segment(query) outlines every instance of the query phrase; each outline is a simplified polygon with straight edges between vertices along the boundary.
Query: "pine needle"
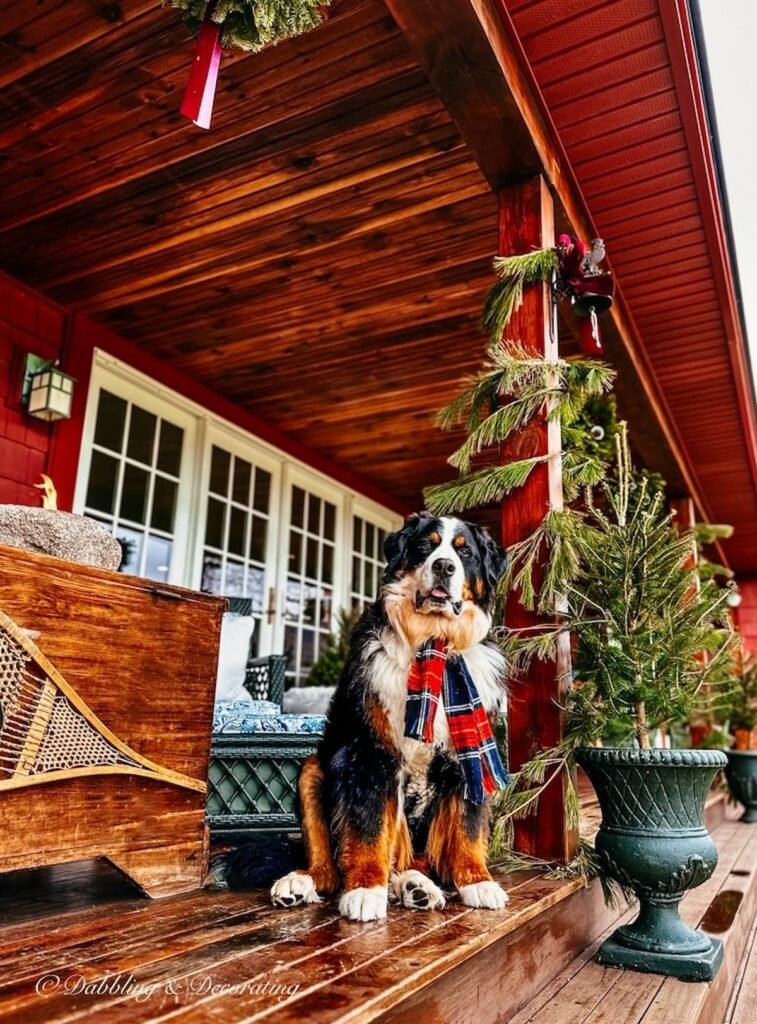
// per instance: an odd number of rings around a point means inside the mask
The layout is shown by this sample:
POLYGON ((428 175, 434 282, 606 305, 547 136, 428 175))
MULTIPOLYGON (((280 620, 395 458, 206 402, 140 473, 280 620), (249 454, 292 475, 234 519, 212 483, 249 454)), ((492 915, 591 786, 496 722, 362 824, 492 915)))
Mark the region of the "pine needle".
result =
POLYGON ((464 512, 468 509, 482 507, 501 500, 514 490, 524 484, 535 467, 549 458, 549 456, 541 456, 512 462, 503 466, 488 467, 450 482, 429 487, 424 490, 424 500, 427 508, 435 515, 441 516, 464 512))

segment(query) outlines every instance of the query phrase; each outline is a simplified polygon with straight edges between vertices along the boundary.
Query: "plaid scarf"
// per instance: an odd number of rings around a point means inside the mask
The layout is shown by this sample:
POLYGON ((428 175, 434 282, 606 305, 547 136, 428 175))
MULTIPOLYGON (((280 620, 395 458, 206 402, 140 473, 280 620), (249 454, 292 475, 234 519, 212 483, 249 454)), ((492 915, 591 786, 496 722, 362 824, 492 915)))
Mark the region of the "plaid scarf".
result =
POLYGON ((406 711, 405 736, 427 743, 433 742, 435 716, 441 698, 449 725, 451 738, 463 771, 465 783, 464 798, 474 803, 481 804, 486 796, 507 785, 510 778, 501 761, 487 716, 464 659, 460 656, 449 656, 445 640, 434 638, 424 643, 419 649, 409 672, 406 711))

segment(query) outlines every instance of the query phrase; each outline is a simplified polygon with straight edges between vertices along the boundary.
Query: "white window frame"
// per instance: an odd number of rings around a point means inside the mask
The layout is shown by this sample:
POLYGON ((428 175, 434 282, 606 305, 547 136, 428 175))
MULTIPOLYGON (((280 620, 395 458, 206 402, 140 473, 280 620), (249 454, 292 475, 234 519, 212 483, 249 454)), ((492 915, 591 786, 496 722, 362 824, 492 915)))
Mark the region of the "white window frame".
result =
POLYGON ((346 595, 345 608, 351 608, 353 592, 352 587, 353 530, 353 521, 355 517, 371 523, 375 528, 384 530, 387 535, 401 528, 403 520, 400 516, 393 514, 383 507, 359 497, 353 500, 350 512, 349 525, 347 538, 348 552, 348 557, 346 569, 346 595))
POLYGON ((102 387, 182 427, 185 431, 178 493, 173 553, 169 583, 200 589, 211 454, 213 443, 271 473, 271 504, 265 562, 272 567, 267 587, 275 587, 275 606, 270 605, 271 595, 266 593, 266 611, 273 606, 273 619, 265 612, 258 647, 260 656, 283 651, 285 601, 292 486, 298 486, 336 506, 332 629, 339 609, 351 607, 352 519, 357 515, 389 533, 402 526, 402 517, 199 405, 100 349, 95 349, 75 488, 74 511, 84 510, 99 394, 102 387))
MULTIPOLYGON (((118 366, 112 367, 98 363, 94 364, 89 390, 74 501, 74 511, 81 513, 86 509, 86 494, 94 444, 96 420, 100 391, 106 390, 143 409, 182 428, 184 432, 176 505, 171 562, 167 583, 181 585, 186 578, 194 501, 192 483, 194 475, 191 468, 196 455, 197 419, 175 404, 167 406, 165 398, 154 385, 149 388, 121 373, 118 366)), ((114 518, 119 519, 120 488, 114 499, 114 518)), ((145 523, 145 533, 149 532, 149 526, 145 523)))
POLYGON ((331 483, 327 477, 315 474, 299 466, 288 464, 284 468, 282 484, 282 508, 278 571, 276 588, 277 602, 276 627, 274 633, 274 645, 277 652, 284 652, 286 593, 288 570, 289 536, 291 520, 291 500, 293 487, 299 487, 307 493, 311 493, 335 506, 334 553, 334 574, 331 586, 332 598, 331 631, 335 632, 337 612, 347 606, 345 596, 347 581, 345 559, 338 556, 344 553, 346 540, 345 526, 349 496, 339 484, 331 483))
POLYGON ((271 475, 271 486, 268 527, 265 553, 266 575, 264 594, 264 609, 259 631, 258 650, 261 656, 271 653, 276 649, 274 644, 275 608, 273 603, 278 592, 278 553, 281 531, 282 463, 260 446, 251 435, 243 435, 222 421, 213 420, 206 423, 205 435, 202 446, 198 492, 201 498, 196 520, 194 550, 190 577, 192 589, 199 589, 202 581, 202 571, 207 515, 207 483, 209 479, 212 454, 212 449, 214 445, 250 462, 271 475))

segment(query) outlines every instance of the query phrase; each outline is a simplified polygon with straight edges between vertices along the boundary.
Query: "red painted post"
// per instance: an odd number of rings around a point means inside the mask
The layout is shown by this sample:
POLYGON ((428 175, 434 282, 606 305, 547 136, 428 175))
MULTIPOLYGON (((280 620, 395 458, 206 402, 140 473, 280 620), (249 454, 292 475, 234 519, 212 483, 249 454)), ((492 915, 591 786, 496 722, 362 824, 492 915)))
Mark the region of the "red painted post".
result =
MULTIPOLYGON (((557 663, 534 661, 525 679, 511 680, 508 709, 509 757, 511 771, 516 771, 539 750, 554 746, 561 739, 564 722, 560 708, 570 681, 570 653, 567 635, 557 663)), ((499 250, 502 255, 511 255, 554 244, 554 216, 552 199, 543 177, 537 176, 502 190, 499 195, 499 250)), ((567 826, 565 807, 565 777, 563 772, 541 795, 537 814, 515 823, 516 850, 550 861, 569 862, 574 854, 578 837, 567 826)), ((542 520, 549 507, 562 507, 562 467, 558 456, 534 468, 526 485, 502 503, 502 526, 504 543, 508 546, 530 535, 542 520)), ((522 307, 514 314, 507 331, 507 337, 548 358, 558 357, 557 329, 548 286, 526 288, 522 307)), ((543 421, 529 427, 517 440, 502 447, 502 462, 560 451, 560 424, 543 421)), ((524 609, 513 594, 506 606, 506 624, 513 628, 528 628, 550 620, 524 609)))

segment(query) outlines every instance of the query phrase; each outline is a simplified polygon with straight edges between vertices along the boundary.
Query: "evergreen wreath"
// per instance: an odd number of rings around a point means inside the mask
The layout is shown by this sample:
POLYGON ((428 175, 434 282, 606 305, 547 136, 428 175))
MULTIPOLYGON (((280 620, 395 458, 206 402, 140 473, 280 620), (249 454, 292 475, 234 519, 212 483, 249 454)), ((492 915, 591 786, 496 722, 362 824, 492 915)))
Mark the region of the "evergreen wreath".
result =
POLYGON ((267 46, 304 33, 317 26, 322 21, 322 10, 330 5, 330 0, 215 0, 163 0, 168 4, 184 11, 186 22, 195 35, 205 20, 209 19, 221 26, 221 42, 224 47, 235 47, 245 51, 258 51, 267 46))

